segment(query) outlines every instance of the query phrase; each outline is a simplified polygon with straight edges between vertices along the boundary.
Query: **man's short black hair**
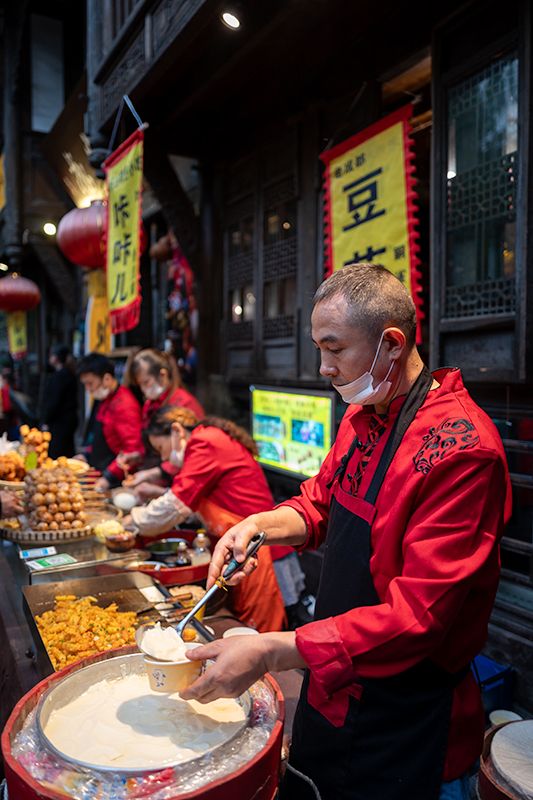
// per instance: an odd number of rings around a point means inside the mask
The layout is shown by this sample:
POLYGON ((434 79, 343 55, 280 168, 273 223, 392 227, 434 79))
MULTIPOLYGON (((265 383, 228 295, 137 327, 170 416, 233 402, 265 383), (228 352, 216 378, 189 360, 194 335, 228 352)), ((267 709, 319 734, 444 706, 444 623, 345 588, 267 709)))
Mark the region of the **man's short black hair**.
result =
POLYGON ((338 296, 343 297, 347 304, 352 324, 366 332, 369 341, 377 342, 384 329, 391 326, 400 328, 404 334, 409 348, 415 347, 416 337, 416 311, 414 303, 405 287, 391 272, 381 265, 363 262, 347 265, 336 271, 319 286, 313 299, 313 307, 322 302, 338 296))
POLYGON ((112 360, 101 354, 93 352, 82 358, 78 365, 77 370, 78 377, 79 376, 90 373, 94 374, 102 378, 107 374, 110 374, 113 378, 115 375, 115 366, 112 360))

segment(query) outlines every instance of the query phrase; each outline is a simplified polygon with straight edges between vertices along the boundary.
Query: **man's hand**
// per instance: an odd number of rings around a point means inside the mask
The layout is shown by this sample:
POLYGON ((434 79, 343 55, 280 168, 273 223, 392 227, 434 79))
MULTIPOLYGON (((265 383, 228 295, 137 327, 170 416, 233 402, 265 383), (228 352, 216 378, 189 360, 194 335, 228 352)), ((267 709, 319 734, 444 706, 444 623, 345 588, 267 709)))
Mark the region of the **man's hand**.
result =
POLYGON ((79 461, 83 463, 88 463, 87 460, 86 456, 83 454, 77 454, 72 458, 75 460, 79 461))
MULTIPOLYGON (((211 587, 222 572, 227 562, 234 556, 239 562, 244 560, 247 546, 252 538, 261 530, 258 525, 254 514, 228 530, 220 539, 215 546, 209 568, 207 582, 207 590, 211 587)), ((254 570, 257 564, 256 559, 252 557, 243 569, 238 571, 230 581, 230 585, 236 585, 254 570)))
POLYGON ((117 455, 116 462, 119 467, 125 472, 129 471, 131 467, 141 460, 142 454, 137 451, 127 453, 121 452, 117 455))
POLYGON ((109 489, 110 485, 109 481, 104 477, 102 476, 95 482, 94 487, 96 491, 106 491, 109 489))
MULTIPOLYGON (((302 516, 294 509, 290 507, 280 507, 271 511, 258 513, 250 516, 228 530, 220 539, 216 545, 210 565, 207 582, 207 590, 213 585, 223 570, 226 563, 234 556, 240 563, 244 560, 247 547, 252 537, 263 530, 267 537, 265 544, 276 544, 299 545, 305 542, 307 534, 306 524, 302 516)), ((238 571, 233 578, 229 581, 230 585, 235 585, 252 572, 258 562, 252 558, 243 569, 238 571)))
POLYGON ((155 481, 162 478, 160 467, 155 467, 150 469, 141 470, 129 476, 123 483, 130 489, 134 488, 143 483, 155 481))
POLYGON ((211 659, 216 662, 208 667, 206 672, 185 690, 180 693, 182 698, 188 700, 193 699, 205 704, 222 697, 236 697, 240 695, 267 672, 271 670, 281 670, 307 666, 296 646, 294 632, 261 634, 254 636, 236 636, 226 639, 217 640, 209 644, 188 650, 186 656, 191 660, 204 660, 211 659))
POLYGON ((0 491, 0 496, 2 515, 3 518, 11 518, 20 515, 23 511, 23 507, 21 499, 12 491, 7 490, 5 491, 0 491))

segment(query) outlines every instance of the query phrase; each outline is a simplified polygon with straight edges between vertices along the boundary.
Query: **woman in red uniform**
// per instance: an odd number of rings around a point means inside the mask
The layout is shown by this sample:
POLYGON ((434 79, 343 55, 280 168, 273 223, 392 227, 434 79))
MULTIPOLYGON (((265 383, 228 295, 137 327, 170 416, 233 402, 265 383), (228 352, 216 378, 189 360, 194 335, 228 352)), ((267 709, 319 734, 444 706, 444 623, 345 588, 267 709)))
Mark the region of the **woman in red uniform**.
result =
MULTIPOLYGON (((210 416, 200 422, 188 408, 162 408, 154 414, 146 430, 151 445, 164 461, 169 461, 179 468, 170 489, 144 507, 132 509, 132 519, 144 537, 166 531, 179 524, 193 512, 199 514, 212 534, 219 536, 245 516, 272 508, 273 500, 263 472, 254 457, 257 451, 253 440, 246 431, 229 421, 210 416)), ((273 568, 270 552, 264 547, 259 556, 257 567, 251 579, 231 591, 229 599, 233 611, 241 620, 261 631, 280 630, 285 626, 284 606, 273 568)))
MULTIPOLYGON (((174 358, 165 353, 154 349, 142 349, 133 357, 126 370, 125 386, 138 386, 145 399, 142 409, 142 429, 145 431, 154 413, 163 407, 171 406, 189 408, 199 420, 205 416, 203 408, 196 398, 184 388, 174 358)), ((126 466, 137 466, 137 473, 131 477, 129 486, 135 489, 139 501, 144 502, 159 497, 170 484, 174 471, 169 464, 158 463, 146 453, 142 465, 130 463, 126 466)))
POLYGON ((141 390, 145 400, 142 410, 142 420, 143 430, 147 427, 152 415, 164 406, 170 406, 190 408, 199 420, 204 417, 204 410, 196 398, 182 386, 175 360, 164 352, 153 349, 142 349, 134 356, 127 371, 125 385, 137 385, 141 390))

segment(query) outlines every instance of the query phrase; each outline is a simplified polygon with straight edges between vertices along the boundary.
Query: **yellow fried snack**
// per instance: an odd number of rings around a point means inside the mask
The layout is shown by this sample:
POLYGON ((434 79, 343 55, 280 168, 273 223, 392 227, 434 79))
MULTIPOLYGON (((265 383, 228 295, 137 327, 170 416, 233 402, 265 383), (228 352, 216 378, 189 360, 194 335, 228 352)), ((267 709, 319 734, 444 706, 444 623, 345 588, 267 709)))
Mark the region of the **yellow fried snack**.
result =
POLYGON ((25 475, 25 469, 24 462, 20 454, 15 451, 11 451, 0 456, 0 479, 7 481, 15 481, 19 482, 23 480, 25 475))
POLYGON ((59 670, 78 660, 106 650, 134 643, 137 620, 135 612, 119 612, 114 602, 104 609, 96 605, 96 598, 89 596, 78 598, 73 595, 56 595, 54 609, 35 617, 39 632, 55 670, 59 670))

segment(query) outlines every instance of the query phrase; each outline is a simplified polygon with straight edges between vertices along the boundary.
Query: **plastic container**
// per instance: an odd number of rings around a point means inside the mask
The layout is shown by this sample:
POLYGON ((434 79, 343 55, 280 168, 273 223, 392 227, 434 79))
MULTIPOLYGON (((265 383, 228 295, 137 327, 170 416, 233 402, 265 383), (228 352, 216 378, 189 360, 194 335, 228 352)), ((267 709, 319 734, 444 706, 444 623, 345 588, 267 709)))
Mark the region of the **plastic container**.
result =
POLYGON ((472 669, 481 689, 484 708, 487 715, 493 710, 505 708, 512 708, 513 702, 513 693, 515 673, 511 665, 503 665, 484 655, 479 655, 473 660, 472 669))

